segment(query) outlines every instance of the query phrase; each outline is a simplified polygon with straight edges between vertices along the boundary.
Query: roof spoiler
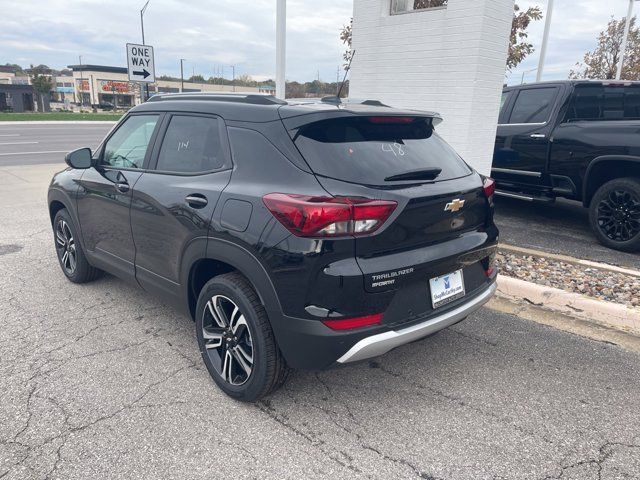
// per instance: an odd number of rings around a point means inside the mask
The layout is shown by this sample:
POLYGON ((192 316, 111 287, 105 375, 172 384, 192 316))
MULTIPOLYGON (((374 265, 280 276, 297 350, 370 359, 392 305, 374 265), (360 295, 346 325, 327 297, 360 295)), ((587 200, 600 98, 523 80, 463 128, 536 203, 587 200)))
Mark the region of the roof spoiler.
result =
POLYGON ((350 104, 360 104, 374 106, 389 107, 389 105, 384 104, 378 100, 364 99, 365 100, 357 99, 352 99, 346 98, 344 100, 337 96, 326 96, 321 98, 321 102, 330 104, 337 105, 345 103, 350 104))

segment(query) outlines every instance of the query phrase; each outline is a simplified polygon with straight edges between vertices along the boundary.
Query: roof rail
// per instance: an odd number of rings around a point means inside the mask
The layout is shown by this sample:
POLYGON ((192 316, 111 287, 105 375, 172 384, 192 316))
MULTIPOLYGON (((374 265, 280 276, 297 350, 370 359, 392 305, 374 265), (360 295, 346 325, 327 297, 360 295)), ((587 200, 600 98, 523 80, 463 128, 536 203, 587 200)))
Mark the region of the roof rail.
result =
POLYGON ((170 100, 201 100, 212 101, 233 102, 260 105, 284 105, 286 102, 268 94, 263 94, 236 92, 229 93, 225 92, 184 92, 180 93, 163 93, 157 94, 149 98, 148 102, 154 102, 170 100))

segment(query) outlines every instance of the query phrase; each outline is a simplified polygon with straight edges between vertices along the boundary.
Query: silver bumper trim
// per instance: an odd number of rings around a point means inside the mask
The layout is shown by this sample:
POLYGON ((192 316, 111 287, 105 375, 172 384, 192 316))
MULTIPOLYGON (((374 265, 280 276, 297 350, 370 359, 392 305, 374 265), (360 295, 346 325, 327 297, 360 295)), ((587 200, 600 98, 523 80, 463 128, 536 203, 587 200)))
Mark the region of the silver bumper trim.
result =
POLYGON ((336 362, 345 363, 362 360, 382 355, 395 348, 427 336, 458 322, 478 309, 492 297, 497 287, 495 281, 486 291, 464 304, 439 316, 430 319, 422 323, 400 330, 394 330, 374 335, 363 339, 358 342, 341 357, 336 362))

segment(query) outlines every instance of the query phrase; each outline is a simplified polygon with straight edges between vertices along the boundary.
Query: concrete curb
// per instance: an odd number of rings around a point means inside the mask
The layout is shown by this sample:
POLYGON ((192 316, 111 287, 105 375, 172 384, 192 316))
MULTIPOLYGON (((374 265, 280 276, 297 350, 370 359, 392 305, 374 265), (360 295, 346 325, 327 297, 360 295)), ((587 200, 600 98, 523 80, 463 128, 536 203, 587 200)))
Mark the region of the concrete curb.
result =
POLYGON ((0 121, 0 126, 9 125, 15 126, 16 125, 62 125, 85 124, 92 125, 90 124, 101 125, 112 125, 118 122, 117 121, 103 120, 45 120, 41 121, 33 120, 27 120, 23 121, 0 121))
POLYGON ((498 248, 510 253, 514 253, 542 258, 550 259, 589 268, 595 268, 601 270, 628 275, 640 278, 640 271, 632 269, 596 262, 587 260, 579 259, 565 255, 549 253, 541 251, 504 244, 499 244, 498 248))
POLYGON ((552 287, 538 285, 533 283, 510 277, 498 275, 498 295, 512 299, 522 299, 538 306, 585 320, 590 322, 594 322, 623 331, 640 335, 640 309, 632 308, 619 304, 593 299, 576 293, 568 292, 552 287))

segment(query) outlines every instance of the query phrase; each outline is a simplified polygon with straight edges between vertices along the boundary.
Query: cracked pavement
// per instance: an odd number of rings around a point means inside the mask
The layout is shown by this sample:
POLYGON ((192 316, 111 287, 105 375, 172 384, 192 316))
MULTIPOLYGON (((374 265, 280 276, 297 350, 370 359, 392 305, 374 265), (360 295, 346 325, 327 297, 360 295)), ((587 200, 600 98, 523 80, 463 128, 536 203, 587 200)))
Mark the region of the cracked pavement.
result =
POLYGON ((265 478, 577 479, 640 479, 640 354, 609 343, 595 341, 487 308, 460 324, 371 361, 323 372, 294 372, 283 389, 255 405, 242 404, 225 397, 210 379, 200 359, 191 320, 137 288, 108 275, 87 285, 73 285, 64 278, 56 261, 45 203, 46 185, 56 166, 0 167, 0 209, 4 221, 0 237, 0 479, 265 478))

